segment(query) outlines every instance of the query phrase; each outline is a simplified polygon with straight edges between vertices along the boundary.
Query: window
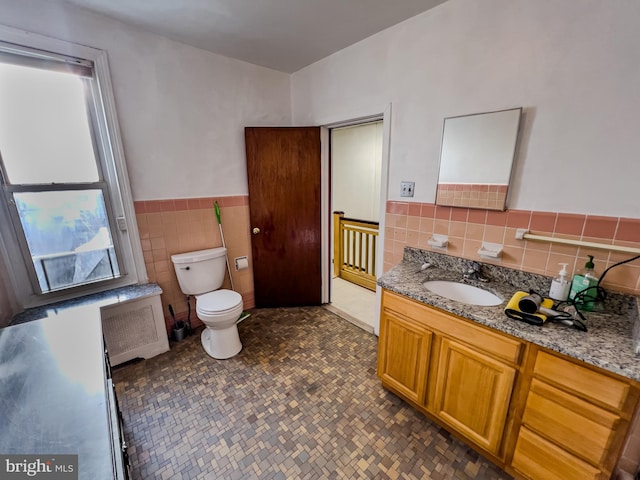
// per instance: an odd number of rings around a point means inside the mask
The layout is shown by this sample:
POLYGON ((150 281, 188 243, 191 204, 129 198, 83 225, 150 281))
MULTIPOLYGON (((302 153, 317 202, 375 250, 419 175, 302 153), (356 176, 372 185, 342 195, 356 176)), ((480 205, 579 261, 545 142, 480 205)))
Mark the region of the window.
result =
POLYGON ((29 292, 16 292, 26 306, 44 303, 138 281, 136 272, 140 264, 141 251, 131 248, 137 238, 137 231, 128 228, 126 210, 132 215, 132 201, 127 195, 126 171, 117 162, 118 145, 112 144, 117 135, 113 131, 114 120, 104 103, 103 93, 108 84, 100 75, 93 60, 0 43, 0 169, 6 209, 13 231, 2 230, 3 241, 14 269, 29 282, 29 289, 17 284, 17 289, 29 292))

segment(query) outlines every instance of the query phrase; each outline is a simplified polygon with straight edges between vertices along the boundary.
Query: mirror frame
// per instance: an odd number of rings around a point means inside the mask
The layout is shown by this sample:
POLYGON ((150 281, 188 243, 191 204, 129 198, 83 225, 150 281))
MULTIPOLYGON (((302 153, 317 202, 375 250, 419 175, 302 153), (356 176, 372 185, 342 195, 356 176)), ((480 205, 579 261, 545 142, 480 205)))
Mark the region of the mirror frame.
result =
MULTIPOLYGON (((506 207, 507 196, 518 148, 523 114, 523 107, 448 117, 443 120, 443 128, 435 205, 505 211, 506 207), (518 112, 517 121, 513 124, 508 125, 509 130, 507 139, 499 152, 495 154, 503 158, 502 162, 505 168, 501 175, 506 175, 506 183, 495 182, 479 183, 474 183, 470 181, 448 182, 442 182, 442 168, 447 138, 447 121, 466 118, 493 115, 506 112, 518 112)), ((468 156, 476 161, 486 160, 492 153, 485 152, 484 157, 477 159, 477 152, 481 149, 469 150, 468 156)), ((481 131, 476 129, 472 137, 481 138, 481 131)), ((476 143, 469 148, 475 148, 476 143)))

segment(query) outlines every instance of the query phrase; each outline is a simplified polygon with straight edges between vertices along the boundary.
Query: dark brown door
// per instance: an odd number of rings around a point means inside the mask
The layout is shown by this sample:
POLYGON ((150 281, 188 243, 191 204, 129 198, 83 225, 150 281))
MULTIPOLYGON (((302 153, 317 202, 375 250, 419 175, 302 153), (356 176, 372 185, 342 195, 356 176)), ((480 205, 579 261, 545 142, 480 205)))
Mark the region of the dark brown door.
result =
POLYGON ((245 134, 249 194, 255 298, 256 307, 316 305, 321 304, 321 176, 320 127, 246 127, 245 134))

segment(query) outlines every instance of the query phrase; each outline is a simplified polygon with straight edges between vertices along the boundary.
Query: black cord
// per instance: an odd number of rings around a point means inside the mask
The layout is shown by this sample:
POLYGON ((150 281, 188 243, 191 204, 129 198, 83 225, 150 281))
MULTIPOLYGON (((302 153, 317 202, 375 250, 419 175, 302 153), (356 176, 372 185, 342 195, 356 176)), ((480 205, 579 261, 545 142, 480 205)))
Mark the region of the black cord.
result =
POLYGON ((598 285, 594 285, 579 291, 574 295, 573 302, 575 306, 582 305, 600 303, 604 303, 607 297, 607 293, 606 290, 598 285))
POLYGON ((640 255, 636 255, 636 256, 614 264, 607 268, 600 277, 596 285, 588 287, 576 293, 573 299, 571 299, 566 302, 574 306, 578 315, 580 316, 582 320, 586 322, 586 319, 579 309, 579 306, 587 304, 604 303, 607 297, 607 292, 601 285, 606 275, 612 268, 640 259, 640 255))
POLYGON ((640 254, 636 256, 612 265, 605 270, 598 280, 597 285, 588 287, 576 293, 574 297, 574 302, 579 304, 594 303, 604 303, 607 297, 607 292, 601 285, 607 273, 613 268, 631 262, 640 258, 640 254))
POLYGON ((603 273, 598 281, 597 285, 599 286, 600 284, 603 280, 608 271, 617 266, 631 262, 640 258, 640 255, 636 255, 636 256, 626 260, 617 263, 607 268, 603 273))
MULTIPOLYGON (((564 301, 553 305, 552 310, 558 313, 552 315, 545 312, 541 312, 547 317, 547 321, 562 323, 566 325, 572 326, 576 329, 587 332, 586 319, 575 307, 573 307, 580 319, 576 318, 572 313, 558 308, 565 304, 572 305, 572 301, 564 301)), ((542 296, 533 290, 530 290, 530 294, 535 294, 542 298, 542 296)))
MULTIPOLYGON (((559 302, 553 306, 553 310, 557 311, 559 315, 547 315, 548 320, 563 323, 572 326, 577 329, 586 332, 587 330, 586 324, 587 320, 578 307, 596 303, 604 303, 607 297, 607 292, 601 285, 605 276, 613 268, 640 259, 640 255, 639 255, 617 263, 607 268, 600 277, 596 285, 588 287, 577 292, 572 299, 559 302), (565 309, 570 308, 571 312, 565 309), (561 308, 566 306, 564 310, 561 308)), ((539 295, 534 290, 530 290, 530 293, 539 295)))
POLYGON ((587 332, 586 324, 587 320, 577 307, 575 300, 568 300, 566 301, 561 301, 554 305, 554 309, 558 309, 566 305, 573 311, 561 310, 567 316, 551 317, 548 319, 552 320, 557 319, 559 322, 567 324, 577 329, 582 331, 587 332), (575 312, 575 315, 571 312, 576 311, 575 312))

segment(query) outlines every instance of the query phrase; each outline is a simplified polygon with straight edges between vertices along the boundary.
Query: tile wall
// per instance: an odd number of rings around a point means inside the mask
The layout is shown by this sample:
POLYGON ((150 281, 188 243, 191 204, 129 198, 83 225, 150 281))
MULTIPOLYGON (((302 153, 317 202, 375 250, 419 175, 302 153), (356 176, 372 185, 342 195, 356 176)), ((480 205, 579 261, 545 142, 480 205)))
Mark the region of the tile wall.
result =
MULTIPOLYGON (((222 246, 220 231, 213 206, 216 199, 220 207, 223 232, 230 262, 235 290, 242 295, 245 309, 255 307, 252 268, 236 271, 234 267, 234 257, 247 256, 251 267, 251 243, 248 229, 249 223, 248 195, 226 197, 164 200, 138 201, 134 203, 147 272, 150 281, 158 283, 164 292, 161 297, 168 330, 172 324, 168 309, 168 303, 172 305, 178 319, 186 318, 187 310, 186 297, 180 290, 170 257, 174 254, 222 246)), ((192 327, 201 324, 195 313, 195 304, 192 298, 192 311, 191 315, 192 327)), ((224 288, 231 288, 228 275, 225 279, 224 288)))
POLYGON ((481 208, 502 209, 505 204, 508 187, 507 185, 473 184, 447 184, 439 183, 437 187, 436 196, 438 205, 459 206, 468 206, 476 208, 481 208))
MULTIPOLYGON (((596 270, 601 275, 608 266, 634 256, 628 254, 528 240, 516 240, 516 229, 524 228, 535 234, 635 247, 640 249, 640 219, 518 210, 496 211, 455 207, 443 207, 432 204, 389 201, 386 207, 384 258, 384 272, 402 260, 404 245, 429 250, 433 248, 426 242, 435 233, 449 236, 447 248, 433 250, 452 255, 530 272, 554 276, 560 271, 559 263, 568 263, 570 273, 583 267, 588 254, 594 255, 596 270), (477 252, 483 241, 505 245, 501 260, 495 261, 480 258, 477 252)), ((640 259, 631 263, 617 267, 608 272, 603 283, 607 289, 640 295, 640 259)))

